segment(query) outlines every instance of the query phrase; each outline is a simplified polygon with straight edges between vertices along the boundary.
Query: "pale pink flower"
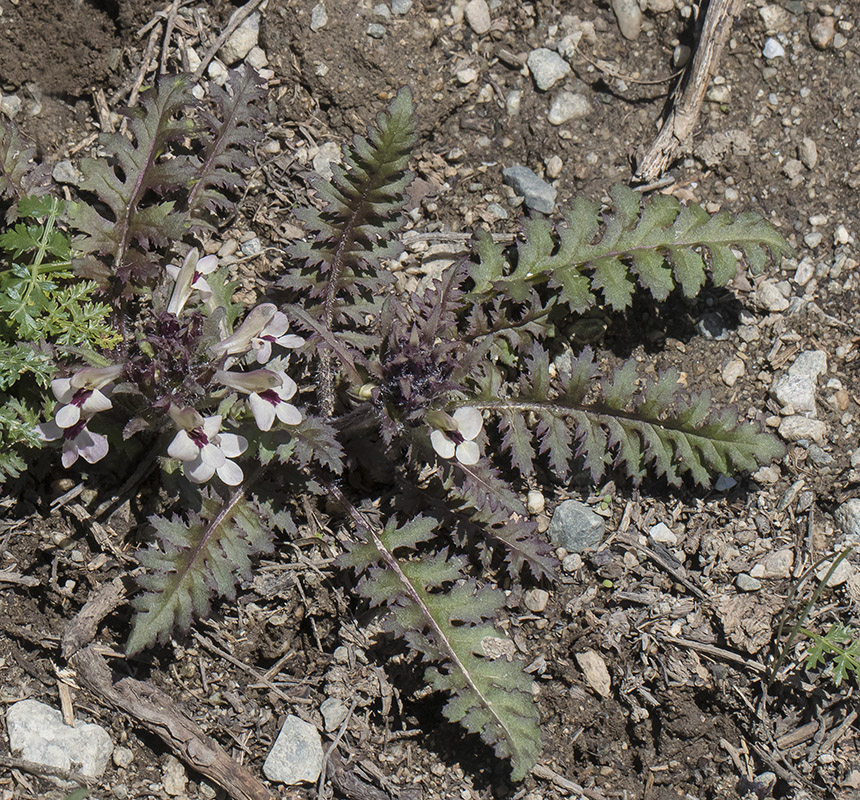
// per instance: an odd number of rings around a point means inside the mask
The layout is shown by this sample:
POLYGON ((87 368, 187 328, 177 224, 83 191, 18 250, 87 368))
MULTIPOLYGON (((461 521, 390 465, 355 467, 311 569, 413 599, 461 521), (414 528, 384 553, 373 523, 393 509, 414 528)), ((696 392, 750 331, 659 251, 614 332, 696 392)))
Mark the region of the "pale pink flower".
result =
POLYGON ((200 258, 196 248, 192 248, 185 257, 181 267, 171 264, 166 265, 166 270, 174 282, 174 288, 167 309, 169 313, 179 316, 194 290, 199 292, 202 300, 206 302, 212 294, 211 287, 203 276, 212 272, 217 268, 217 258, 214 254, 200 258))
POLYGON ((89 431, 86 426, 89 419, 81 419, 73 425, 63 428, 53 421, 38 425, 37 429, 43 441, 53 441, 63 438, 62 464, 66 468, 72 466, 80 457, 92 465, 103 458, 107 453, 109 448, 107 438, 100 434, 89 431))
POLYGON ((432 445, 437 454, 443 458, 448 459, 456 457, 457 461, 465 465, 476 464, 480 457, 480 448, 475 440, 483 428, 483 419, 480 411, 471 407, 460 407, 446 421, 445 429, 437 428, 431 432, 430 437, 432 445))
POLYGON ((100 368, 83 368, 70 377, 52 380, 51 389, 56 399, 62 404, 55 412, 55 422, 61 428, 68 428, 74 426, 83 418, 111 408, 112 404, 109 398, 111 382, 120 376, 123 368, 121 364, 100 368))
POLYGON ((296 348, 304 344, 304 339, 294 334, 288 334, 289 322, 286 315, 278 310, 257 337, 251 339, 251 348, 256 350, 256 363, 267 363, 271 356, 273 344, 288 348, 296 348))
POLYGON ((233 333, 210 347, 210 352, 217 356, 221 355, 232 356, 246 353, 251 347, 251 343, 254 338, 259 337, 277 312, 277 307, 269 302, 255 306, 249 313, 245 319, 233 333))
POLYGON ((220 432, 222 417, 217 415, 204 418, 192 409, 173 410, 171 415, 182 427, 170 443, 167 451, 169 456, 183 461, 183 472, 193 483, 205 483, 216 474, 225 484, 233 486, 240 484, 244 477, 241 467, 232 460, 247 450, 248 442, 244 437, 234 434, 220 432))
POLYGON ((269 431, 276 418, 285 424, 296 425, 302 421, 301 411, 288 402, 294 395, 297 389, 296 383, 282 370, 259 369, 243 373, 227 370, 218 370, 214 375, 215 380, 233 389, 249 394, 249 404, 259 429, 263 431, 269 431))

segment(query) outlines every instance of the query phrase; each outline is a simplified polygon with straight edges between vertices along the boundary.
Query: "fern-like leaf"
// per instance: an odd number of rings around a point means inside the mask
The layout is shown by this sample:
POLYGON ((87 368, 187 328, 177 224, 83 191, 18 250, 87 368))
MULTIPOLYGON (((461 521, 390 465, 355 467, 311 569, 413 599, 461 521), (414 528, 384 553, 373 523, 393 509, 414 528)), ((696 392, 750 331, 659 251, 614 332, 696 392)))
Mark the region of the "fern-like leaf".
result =
POLYGON ((445 551, 413 557, 416 546, 433 538, 437 522, 420 516, 398 528, 390 522, 380 534, 359 518, 358 527, 367 538, 363 544, 351 545, 339 563, 364 575, 358 590, 374 605, 385 605, 389 608, 388 626, 427 660, 443 663, 440 668, 429 666, 425 677, 434 688, 451 694, 443 713, 452 721, 458 722, 494 748, 498 756, 511 759, 513 780, 522 780, 536 763, 540 748, 540 733, 531 692, 531 680, 521 662, 488 658, 482 643, 488 638, 503 638, 490 621, 504 604, 504 593, 487 585, 479 587, 474 579, 463 576, 464 559, 445 551))
MULTIPOLYGON (((777 439, 751 423, 740 423, 731 409, 716 416, 710 412, 709 394, 682 394, 677 372, 671 371, 648 383, 636 394, 635 362, 629 361, 594 391, 592 378, 596 371, 591 350, 587 347, 570 365, 554 388, 547 383, 547 360, 535 344, 530 361, 531 375, 522 380, 521 396, 497 400, 491 391, 496 382, 488 377, 481 398, 468 404, 500 415, 503 421, 530 413, 536 421, 535 434, 541 452, 560 476, 568 475, 572 458, 579 457, 595 482, 602 477, 610 463, 626 471, 636 483, 642 478, 646 465, 673 485, 679 485, 685 473, 698 485, 709 486, 712 475, 753 469, 783 455, 784 449, 777 439)), ((529 464, 534 451, 527 437, 507 435, 505 441, 515 467, 529 464)))
POLYGON ((767 263, 767 250, 775 261, 791 251, 785 240, 771 225, 753 213, 732 218, 726 211, 712 216, 695 203, 682 207, 676 199, 661 194, 643 202, 639 194, 623 186, 615 186, 611 192, 615 212, 602 225, 597 205, 579 198, 566 216, 567 225, 556 228, 544 217, 524 221, 524 240, 517 248, 515 268, 509 270, 502 250, 485 236, 478 241, 472 272, 476 292, 484 292, 493 287, 518 301, 527 296, 529 285, 546 282, 570 309, 580 314, 596 303, 598 292, 609 307, 618 310, 629 306, 638 284, 660 302, 678 285, 686 297, 693 297, 704 284, 708 267, 716 285, 724 285, 735 275, 738 259, 735 250, 742 251, 752 271, 757 274, 767 263))
POLYGON ((138 560, 146 570, 136 578, 144 592, 134 600, 136 613, 126 651, 131 656, 156 643, 166 643, 174 630, 185 632, 190 628, 194 617, 207 617, 211 608, 211 598, 217 595, 231 600, 235 598, 235 585, 239 579, 250 580, 252 576, 250 559, 254 554, 272 552, 271 534, 260 515, 260 508, 246 501, 240 489, 225 504, 210 496, 203 496, 203 513, 188 513, 188 523, 180 517, 151 517, 159 543, 138 552, 138 560))

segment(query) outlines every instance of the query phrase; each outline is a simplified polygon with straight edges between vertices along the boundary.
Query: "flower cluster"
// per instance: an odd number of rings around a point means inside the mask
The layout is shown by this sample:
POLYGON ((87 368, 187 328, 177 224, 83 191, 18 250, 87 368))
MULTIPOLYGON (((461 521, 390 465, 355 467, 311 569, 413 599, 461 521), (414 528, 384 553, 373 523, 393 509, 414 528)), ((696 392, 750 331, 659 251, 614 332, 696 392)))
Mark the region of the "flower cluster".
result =
POLYGON ((480 457, 480 448, 475 440, 483 429, 483 419, 480 411, 472 407, 459 407, 451 416, 443 412, 435 411, 428 413, 428 420, 434 428, 430 435, 431 444, 438 455, 445 459, 455 458, 460 464, 471 465, 477 463, 480 457))

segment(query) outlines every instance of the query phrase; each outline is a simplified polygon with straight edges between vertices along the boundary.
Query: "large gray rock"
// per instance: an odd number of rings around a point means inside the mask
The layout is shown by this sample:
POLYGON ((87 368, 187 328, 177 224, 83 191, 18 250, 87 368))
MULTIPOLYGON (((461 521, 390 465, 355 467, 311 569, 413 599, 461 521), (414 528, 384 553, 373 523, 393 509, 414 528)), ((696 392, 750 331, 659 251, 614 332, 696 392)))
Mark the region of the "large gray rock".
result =
POLYGON ((586 505, 574 500, 566 500, 556 508, 549 525, 548 532, 549 539, 553 544, 564 548, 570 553, 579 553, 587 549, 596 547, 602 542, 605 531, 605 521, 586 505))
POLYGON ((76 721, 74 727, 63 724, 61 712, 32 698, 12 704, 7 710, 6 719, 10 750, 26 760, 40 764, 69 770, 74 769, 90 776, 97 777, 102 775, 112 754, 113 744, 106 730, 98 725, 76 721))
POLYGON ((556 189, 542 179, 531 170, 524 166, 516 165, 502 170, 503 182, 513 188, 516 193, 523 196, 527 207, 545 214, 551 214, 555 207, 556 189))
POLYGON ((290 714, 286 719, 278 736, 263 766, 263 772, 267 779, 290 785, 306 782, 313 783, 318 779, 322 767, 323 753, 320 735, 315 727, 290 714))
POLYGON ((260 19, 260 12, 254 12, 245 19, 228 39, 219 52, 221 59, 225 64, 232 65, 243 59, 258 43, 260 19))

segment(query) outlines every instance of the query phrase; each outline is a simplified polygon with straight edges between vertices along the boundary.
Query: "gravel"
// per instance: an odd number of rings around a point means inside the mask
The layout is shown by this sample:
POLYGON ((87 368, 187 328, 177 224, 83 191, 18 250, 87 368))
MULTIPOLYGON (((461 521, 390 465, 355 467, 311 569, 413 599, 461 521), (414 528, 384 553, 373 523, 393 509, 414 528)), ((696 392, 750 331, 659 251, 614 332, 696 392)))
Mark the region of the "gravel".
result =
POLYGON ((860 540, 860 499, 856 498, 852 498, 838 506, 834 513, 834 518, 837 524, 844 534, 852 538, 860 540))
POLYGON ((571 554, 580 553, 587 549, 597 547, 603 539, 605 532, 605 521, 588 506, 578 501, 572 500, 567 500, 558 505, 552 517, 547 533, 550 540, 554 545, 563 547, 571 554))
POLYGON ((321 30, 328 22, 328 17, 326 8, 324 3, 317 3, 313 8, 311 12, 310 27, 311 31, 315 32, 321 30))
POLYGON ((765 59, 770 60, 783 57, 785 56, 785 50, 778 40, 771 37, 766 40, 762 53, 765 59))
POLYGON ((637 0, 611 0, 610 4, 618 23, 619 29, 624 37, 629 40, 636 40, 641 32, 643 16, 637 0))
POLYGON ((585 95, 577 93, 562 91, 554 100, 548 114, 547 118, 550 123, 557 126, 573 120, 583 119, 591 113, 592 109, 591 103, 585 95))
POLYGON ((312 783, 317 780, 322 767, 323 753, 320 735, 314 726, 293 715, 288 715, 276 740, 263 765, 263 772, 267 779, 276 782, 292 785, 304 782, 312 783))
POLYGON ((803 440, 811 440, 820 443, 824 441, 828 429, 824 422, 808 418, 801 415, 791 415, 784 418, 779 424, 778 433, 785 441, 795 442, 803 440))
POLYGON ((465 7, 464 12, 466 20, 473 32, 478 35, 484 35, 489 31, 492 23, 489 6, 485 0, 471 0, 465 7))
POLYGON ((257 45, 259 36, 260 16, 259 12, 254 12, 245 19, 228 39, 219 52, 220 59, 227 65, 233 65, 245 58, 251 49, 257 45))
POLYGON ((527 65, 537 88, 542 91, 547 91, 571 72, 571 68, 565 60, 556 52, 543 47, 530 51, 527 60, 527 65))
POLYGON ((515 165, 503 170, 503 182, 507 185, 512 187, 517 194, 523 196, 527 207, 548 215, 554 211, 557 192, 555 188, 535 174, 532 170, 520 165, 515 165))

